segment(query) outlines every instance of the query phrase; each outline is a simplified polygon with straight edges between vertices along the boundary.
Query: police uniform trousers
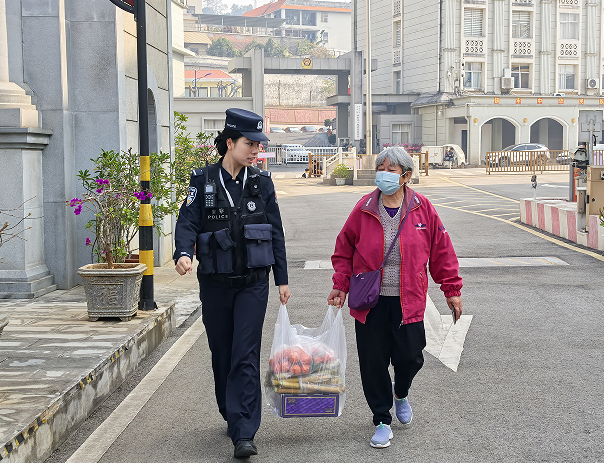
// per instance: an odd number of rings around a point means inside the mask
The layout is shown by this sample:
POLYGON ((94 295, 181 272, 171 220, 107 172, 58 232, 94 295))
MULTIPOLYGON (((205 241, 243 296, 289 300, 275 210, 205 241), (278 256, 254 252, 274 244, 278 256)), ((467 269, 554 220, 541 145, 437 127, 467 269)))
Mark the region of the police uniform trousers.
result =
POLYGON ((365 397, 372 412, 374 425, 385 424, 390 425, 392 420, 390 412, 393 405, 392 382, 389 370, 390 363, 394 368, 395 391, 398 398, 406 398, 413 379, 422 367, 424 360, 422 351, 426 344, 424 321, 401 325, 402 313, 399 297, 380 296, 377 305, 369 311, 365 325, 355 320, 355 329, 362 384, 365 397))
POLYGON ((269 294, 268 274, 257 282, 238 288, 220 286, 206 278, 200 278, 200 297, 202 304, 202 319, 205 326, 211 354, 215 385, 215 394, 220 413, 227 422, 229 433, 234 444, 239 438, 253 438, 260 425, 262 400, 260 376, 260 351, 263 326, 269 294))

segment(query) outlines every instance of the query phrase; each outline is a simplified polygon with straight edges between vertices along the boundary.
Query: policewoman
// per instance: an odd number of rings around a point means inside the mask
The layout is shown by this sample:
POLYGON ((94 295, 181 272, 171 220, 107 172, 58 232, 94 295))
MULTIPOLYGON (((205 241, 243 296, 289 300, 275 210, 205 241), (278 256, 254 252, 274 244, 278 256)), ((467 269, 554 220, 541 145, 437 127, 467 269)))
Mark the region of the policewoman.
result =
POLYGON ((263 118, 252 112, 240 109, 227 109, 224 130, 215 138, 215 146, 221 157, 218 163, 193 171, 187 199, 180 210, 175 232, 175 253, 176 271, 180 274, 191 273, 194 253, 199 263, 197 269, 203 318, 212 357, 216 399, 220 413, 227 422, 227 431, 234 445, 234 457, 243 459, 258 453, 253 439, 260 425, 261 411, 260 354, 262 331, 269 294, 269 273, 272 268, 281 303, 286 304, 290 296, 283 229, 274 186, 269 172, 252 167, 259 153, 259 143, 269 139, 263 134, 263 118))

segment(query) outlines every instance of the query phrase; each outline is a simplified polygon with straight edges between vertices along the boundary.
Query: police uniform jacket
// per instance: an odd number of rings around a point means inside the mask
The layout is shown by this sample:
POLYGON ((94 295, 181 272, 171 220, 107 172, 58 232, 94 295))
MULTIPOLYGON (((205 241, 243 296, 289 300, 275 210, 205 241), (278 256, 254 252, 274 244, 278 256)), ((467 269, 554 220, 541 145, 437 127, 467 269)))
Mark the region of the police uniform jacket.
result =
POLYGON ((219 161, 218 163, 196 170, 192 174, 187 198, 181 207, 175 230, 175 263, 181 256, 187 256, 192 259, 195 253, 199 263, 197 271, 198 279, 202 279, 205 275, 244 276, 263 268, 268 270, 272 267, 276 286, 288 284, 287 265, 283 229, 274 186, 269 172, 250 167, 242 168, 236 177, 232 178, 219 161), (216 188, 215 207, 206 207, 204 191, 206 177, 215 183, 216 188), (230 205, 225 189, 230 193, 234 208, 230 205), (243 187, 246 168, 247 176, 244 189, 243 187), (220 182, 219 175, 221 172, 224 185, 220 182))

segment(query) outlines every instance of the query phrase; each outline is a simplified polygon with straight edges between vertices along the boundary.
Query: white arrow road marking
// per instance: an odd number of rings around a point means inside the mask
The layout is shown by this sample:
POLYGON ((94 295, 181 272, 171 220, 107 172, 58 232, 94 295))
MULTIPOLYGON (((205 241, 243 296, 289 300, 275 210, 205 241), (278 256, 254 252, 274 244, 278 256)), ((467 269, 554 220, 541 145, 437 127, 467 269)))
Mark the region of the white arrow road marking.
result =
POLYGON ((455 325, 453 323, 451 314, 441 315, 431 299, 427 297, 426 311, 424 317, 424 323, 426 335, 426 346, 425 350, 439 360, 446 366, 456 372, 458 367, 463 349, 464 342, 473 317, 472 315, 462 315, 455 325))

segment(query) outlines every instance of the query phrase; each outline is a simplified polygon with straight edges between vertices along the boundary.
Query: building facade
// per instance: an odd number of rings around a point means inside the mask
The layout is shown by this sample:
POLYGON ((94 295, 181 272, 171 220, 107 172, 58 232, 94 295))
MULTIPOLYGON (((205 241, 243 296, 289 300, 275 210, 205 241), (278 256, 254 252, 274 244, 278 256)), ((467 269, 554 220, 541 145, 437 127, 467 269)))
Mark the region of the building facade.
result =
POLYGON ((307 1, 300 0, 280 0, 261 6, 245 13, 244 16, 278 18, 285 19, 285 24, 279 29, 275 29, 273 34, 288 37, 304 37, 313 42, 321 42, 325 48, 342 53, 351 51, 351 4, 346 2, 307 1))
MULTIPOLYGON (((1 248, 3 261, 0 267, 0 297, 33 297, 55 288, 68 289, 78 284, 77 269, 91 261, 90 247, 86 247, 86 238, 91 233, 85 229, 86 211, 77 217, 65 202, 82 195, 83 189, 76 176, 79 170, 94 169, 90 159, 98 156, 102 150, 138 150, 138 83, 136 41, 136 24, 132 15, 123 11, 108 1, 86 0, 62 0, 43 2, 0 0, 0 154, 4 167, 4 180, 0 186, 0 208, 16 208, 18 217, 33 212, 23 232, 24 240, 12 240, 1 248)), ((169 31, 173 0, 146 0, 147 36, 150 152, 170 152, 173 138, 172 66, 172 41, 169 31)), ((173 250, 171 218, 167 217, 163 225, 167 237, 154 237, 155 265, 170 261, 173 250)))
MULTIPOLYGON (((455 143, 463 147, 471 164, 484 162, 486 152, 501 149, 516 143, 541 142, 551 149, 567 149, 577 145, 579 138, 579 117, 581 111, 604 109, 603 89, 604 79, 604 33, 602 29, 603 2, 592 0, 427 0, 421 2, 406 0, 379 0, 371 3, 371 35, 373 56, 378 58, 378 69, 372 73, 372 93, 419 94, 412 104, 415 122, 392 118, 386 121, 377 114, 377 134, 380 142, 406 140, 432 145, 455 143)), ((357 48, 364 51, 366 29, 364 2, 356 2, 357 48)))

